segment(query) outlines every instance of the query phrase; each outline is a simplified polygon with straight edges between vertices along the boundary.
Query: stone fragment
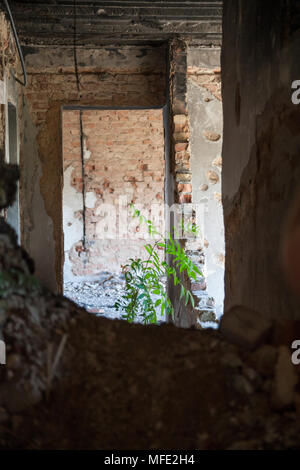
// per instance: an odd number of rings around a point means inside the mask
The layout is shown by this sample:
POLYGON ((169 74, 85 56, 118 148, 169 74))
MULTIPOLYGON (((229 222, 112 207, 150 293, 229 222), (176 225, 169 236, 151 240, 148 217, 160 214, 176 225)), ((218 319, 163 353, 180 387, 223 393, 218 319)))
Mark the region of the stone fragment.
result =
POLYGON ((246 394, 249 395, 253 393, 254 391, 253 387, 249 381, 248 382, 247 378, 240 374, 233 377, 233 379, 232 384, 234 389, 238 392, 242 394, 246 394))
POLYGON ((243 363, 239 356, 233 353, 229 352, 227 353, 225 353, 223 357, 221 359, 221 363, 226 366, 234 369, 238 369, 242 367, 243 365, 243 363))
POLYGON ((9 354, 6 361, 6 367, 10 369, 18 369, 21 365, 21 358, 19 354, 9 354))
POLYGON ((16 191, 16 184, 19 177, 19 170, 17 165, 10 165, 2 162, 0 157, 0 172, 1 176, 0 185, 0 209, 4 208, 8 206, 14 202, 15 195, 16 191))
POLYGON ((207 130, 206 129, 203 133, 204 137, 208 140, 214 142, 218 141, 220 139, 221 135, 215 132, 207 130))
POLYGON ((260 374, 266 377, 273 376, 278 352, 277 348, 271 345, 266 344, 261 346, 256 350, 255 350, 251 356, 251 363, 260 374))
POLYGON ((179 131, 187 127, 188 123, 188 117, 184 114, 176 114, 173 119, 174 121, 174 126, 175 132, 179 131))
POLYGON ((0 407, 0 423, 3 423, 7 421, 9 417, 9 416, 6 410, 4 409, 6 408, 0 407))
POLYGON ((264 380, 262 384, 262 389, 265 393, 269 394, 271 390, 272 386, 272 382, 269 378, 268 380, 264 380))
POLYGON ((258 312, 254 311, 242 306, 233 307, 223 315, 220 326, 220 330, 226 339, 247 349, 253 349, 263 342, 267 337, 271 331, 272 323, 270 320, 258 312))
POLYGON ((208 181, 212 184, 216 184, 219 180, 219 176, 218 175, 215 171, 211 170, 208 170, 206 173, 206 177, 208 181))
POLYGON ((209 297, 206 303, 207 306, 210 307, 214 307, 216 302, 215 303, 215 299, 213 297, 209 297))
POLYGON ((287 346, 280 346, 279 349, 277 361, 275 369, 275 375, 273 384, 272 397, 272 404, 274 408, 279 409, 283 409, 291 405, 294 401, 295 386, 298 382, 298 377, 294 369, 294 367, 291 361, 291 352, 287 346))
POLYGON ((179 203, 182 204, 187 204, 192 202, 192 194, 187 194, 181 193, 179 197, 179 203))
POLYGON ((189 173, 177 173, 176 176, 176 181, 178 182, 187 183, 185 182, 190 182, 191 180, 191 174, 189 173))
POLYGON ((42 397, 40 391, 29 382, 25 383, 17 387, 15 381, 8 383, 2 384, 0 390, 0 402, 7 408, 9 412, 13 413, 17 413, 29 408, 36 404, 40 401, 42 397))
POLYGON ((202 311, 199 316, 199 320, 202 322, 215 322, 216 320, 215 312, 212 310, 205 310, 207 311, 202 311))
POLYGON ((200 190, 203 191, 207 191, 208 189, 208 185, 207 184, 203 184, 200 186, 200 190))
POLYGON ((206 288, 206 283, 204 278, 203 278, 197 282, 193 282, 191 288, 192 292, 198 291, 201 290, 205 290, 206 288))
POLYGON ((21 426, 23 422, 23 420, 22 416, 18 415, 13 415, 11 420, 12 424, 12 428, 14 432, 17 432, 18 430, 21 426))
POLYGON ((245 366, 242 371, 244 376, 249 380, 256 390, 257 389, 259 385, 260 386, 262 382, 261 378, 255 370, 249 367, 245 366))
POLYGON ((208 449, 207 448, 207 444, 209 441, 209 435, 206 433, 202 433, 197 435, 197 449, 202 450, 208 449))
POLYGON ((300 417, 300 393, 295 393, 294 397, 294 401, 297 415, 299 415, 300 417))
POLYGON ((273 336, 273 343, 278 346, 283 345, 290 346, 294 340, 300 338, 300 320, 295 320, 285 319, 280 321, 276 321, 274 325, 273 336))
POLYGON ((221 193, 219 193, 215 192, 214 195, 214 199, 219 203, 217 204, 222 205, 222 197, 221 193))
POLYGON ((188 117, 184 114, 177 114, 176 116, 175 114, 173 118, 175 127, 177 126, 179 127, 183 127, 187 124, 188 120, 188 117))
POLYGON ((268 419, 265 425, 265 430, 264 441, 269 444, 275 443, 278 439, 279 438, 278 425, 277 420, 273 418, 275 417, 270 417, 269 421, 268 419))
POLYGON ((186 142, 179 142, 181 143, 176 143, 175 146, 175 152, 181 152, 187 150, 188 146, 188 143, 186 142))
POLYGON ((259 441, 254 439, 250 439, 252 440, 244 440, 238 441, 234 443, 227 448, 227 450, 253 450, 260 449, 259 441))
POLYGON ((178 185, 178 192, 192 192, 192 185, 191 183, 185 184, 181 183, 179 184, 178 185))
POLYGON ((217 167, 221 169, 222 167, 222 158, 220 155, 219 157, 215 158, 212 163, 212 165, 217 167))
POLYGON ((187 161, 182 161, 178 160, 175 164, 175 173, 189 172, 191 168, 190 161, 186 160, 187 161))
POLYGON ((185 143, 189 141, 189 139, 190 135, 188 131, 183 131, 179 132, 179 131, 173 134, 174 141, 178 143, 185 143))
POLYGON ((218 253, 220 254, 216 254, 215 257, 216 263, 222 266, 224 266, 225 262, 225 255, 222 253, 218 253))

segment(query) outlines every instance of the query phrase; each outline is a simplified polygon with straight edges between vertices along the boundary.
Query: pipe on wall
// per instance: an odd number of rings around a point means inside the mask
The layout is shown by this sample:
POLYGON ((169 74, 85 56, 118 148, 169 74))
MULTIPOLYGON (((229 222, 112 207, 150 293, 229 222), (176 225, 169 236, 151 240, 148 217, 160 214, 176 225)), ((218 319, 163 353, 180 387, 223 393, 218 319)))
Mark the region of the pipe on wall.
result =
POLYGON ((26 86, 27 82, 27 75, 25 66, 24 59, 19 41, 15 25, 11 11, 7 0, 4 0, 4 4, 6 8, 9 18, 10 22, 13 32, 19 56, 22 68, 24 80, 23 82, 16 77, 14 76, 15 80, 23 86, 26 86))

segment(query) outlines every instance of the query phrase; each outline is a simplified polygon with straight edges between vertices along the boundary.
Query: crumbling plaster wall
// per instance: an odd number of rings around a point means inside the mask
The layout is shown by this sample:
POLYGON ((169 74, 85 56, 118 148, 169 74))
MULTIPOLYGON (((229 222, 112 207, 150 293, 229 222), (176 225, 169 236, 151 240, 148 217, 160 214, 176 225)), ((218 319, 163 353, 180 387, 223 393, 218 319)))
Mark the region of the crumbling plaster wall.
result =
POLYGON ((170 46, 170 112, 171 116, 170 147, 171 160, 170 165, 173 176, 173 194, 169 190, 169 200, 178 204, 178 217, 184 212, 184 222, 197 222, 201 229, 198 237, 188 236, 186 240, 181 240, 190 258, 204 272, 204 276, 197 276, 196 282, 183 278, 183 283, 194 293, 195 309, 191 305, 183 306, 179 299, 179 289, 169 285, 169 293, 175 307, 175 325, 183 327, 201 327, 199 322, 216 321, 216 313, 220 316, 223 311, 224 281, 224 245, 223 222, 221 199, 221 156, 222 114, 220 72, 220 50, 216 48, 203 48, 188 46, 184 40, 174 40, 170 46))
MULTIPOLYGON (((22 94, 22 88, 16 80, 16 77, 23 80, 22 72, 13 34, 10 23, 6 18, 4 13, 0 13, 0 47, 2 51, 0 62, 0 161, 3 160, 8 163, 19 164, 19 143, 20 145, 18 120, 17 116, 20 110, 20 102, 22 94)), ((17 192, 15 199, 3 212, 6 220, 16 231, 19 239, 19 224, 20 220, 19 213, 19 192, 17 192)))
POLYGON ((218 317, 223 313, 224 289, 224 231, 221 189, 221 179, 222 161, 221 154, 223 123, 221 93, 220 66, 220 48, 209 48, 189 47, 187 57, 187 91, 188 109, 191 130, 190 135, 192 186, 193 204, 197 206, 198 223, 201 229, 204 244, 200 248, 204 257, 203 269, 204 277, 198 285, 194 286, 195 292, 201 299, 202 306, 214 307, 218 317))
POLYGON ((63 110, 63 147, 64 169, 63 211, 64 247, 65 256, 64 273, 64 281, 70 281, 89 276, 96 276, 104 271, 121 272, 121 266, 127 264, 130 258, 144 258, 148 256, 144 248, 146 242, 147 232, 145 224, 140 224, 138 220, 132 218, 128 205, 131 201, 147 218, 151 218, 161 233, 164 233, 164 173, 165 175, 163 109, 150 109, 138 110, 81 110, 81 117, 83 143, 84 179, 82 164, 80 130, 80 110, 63 110), (84 247, 83 241, 84 227, 86 235, 84 247))
POLYGON ((279 258, 280 243, 282 228, 287 212, 295 195, 299 189, 300 173, 300 107, 291 102, 292 82, 300 78, 299 2, 281 0, 275 3, 258 1, 244 2, 224 1, 222 67, 223 104, 224 114, 223 166, 223 198, 226 234, 226 256, 225 305, 227 309, 236 304, 242 304, 270 317, 300 317, 299 305, 292 299, 283 279, 279 258), (256 31, 256 42, 248 31, 256 31))
MULTIPOLYGON (((17 246, 13 234, 5 224, 1 222, 0 271, 9 280, 1 294, 0 326, 7 346, 7 365, 1 368, 0 406, 1 416, 1 448, 59 448, 132 449, 133 445, 140 449, 151 448, 261 450, 299 448, 299 366, 292 366, 290 355, 291 340, 299 337, 299 322, 274 323, 273 334, 267 343, 264 335, 250 352, 234 347, 217 332, 206 331, 200 335, 194 331, 181 331, 169 326, 143 328, 143 326, 97 318, 82 311, 78 313, 74 304, 43 289, 30 274, 34 271, 28 256, 17 246)), ((274 125, 271 132, 263 134, 263 142, 258 142, 257 164, 262 166, 259 182, 270 188, 270 184, 279 182, 278 171, 283 170, 282 177, 290 194, 294 193, 299 180, 298 109, 287 106, 284 93, 281 111, 271 103, 257 123, 265 127, 274 125), (278 131, 288 151, 285 156, 288 161, 278 161, 276 146, 280 143, 276 135, 278 131), (279 170, 263 158, 274 153, 279 170), (260 180, 271 170, 276 179, 260 180), (292 178, 289 164, 295 172, 292 178)), ((12 200, 16 185, 17 173, 12 167, 1 166, 0 179, 0 208, 6 207, 12 200)), ((255 43, 256 19, 260 17, 257 11, 241 25, 250 36, 252 48, 255 43)), ((232 19, 234 15, 230 8, 225 8, 225 18, 229 22, 228 31, 233 32, 232 19)), ((249 217, 253 216, 253 207, 248 207, 246 196, 236 208, 249 210, 249 217)), ((236 111, 248 99, 244 89, 244 94, 237 94, 236 111)), ((252 332, 245 328, 243 338, 252 341, 255 330, 252 323, 252 332)), ((287 73, 286 61, 282 60, 274 72, 287 73)), ((225 179, 229 177, 227 170, 227 160, 230 167, 230 154, 224 152, 225 179)), ((284 26, 288 23, 281 11, 274 12, 284 26)), ((296 62, 296 69, 291 61, 291 72, 297 76, 300 68, 296 62)), ((264 24, 262 31, 273 32, 269 24, 264 24)), ((279 28, 272 37, 274 41, 281 37, 279 28)), ((265 210, 259 193, 259 210, 265 210)), ((287 55, 299 57, 288 47, 287 55)), ((279 211, 281 199, 273 201, 279 211)), ((236 2, 225 2, 225 6, 236 6, 236 2)), ((238 64, 244 61, 243 53, 238 59, 238 64)), ((272 12, 271 8, 265 10, 268 17, 272 12)), ((269 60, 265 53, 264 64, 269 60)), ((259 5, 253 0, 250 5, 259 5)), ((246 111, 251 112, 250 103, 246 111)))
POLYGON ((56 291, 60 291, 62 287, 62 269, 63 249, 62 226, 62 187, 63 183, 62 156, 61 109, 63 105, 80 105, 126 107, 131 106, 163 106, 165 102, 165 53, 163 47, 139 47, 130 46, 121 48, 109 47, 99 49, 77 48, 77 57, 80 85, 78 91, 74 65, 74 48, 63 47, 57 48, 25 48, 28 83, 25 92, 23 111, 24 123, 22 131, 21 159, 22 173, 22 210, 24 219, 22 238, 24 246, 34 258, 37 270, 37 275, 47 286, 56 291))
POLYGON ((0 144, 1 152, 0 159, 3 160, 6 158, 5 152, 8 151, 5 149, 6 139, 7 106, 8 101, 7 82, 10 78, 11 69, 15 69, 16 65, 16 53, 11 32, 9 23, 7 21, 3 12, 0 12, 0 44, 2 55, 1 53, 0 68, 0 144))
POLYGON ((21 90, 12 74, 19 77, 20 71, 20 65, 18 55, 10 25, 3 12, 0 12, 0 47, 2 52, 0 62, 0 147, 2 150, 2 155, 0 155, 0 159, 9 160, 8 129, 8 104, 9 102, 15 106, 18 111, 19 92, 21 90))

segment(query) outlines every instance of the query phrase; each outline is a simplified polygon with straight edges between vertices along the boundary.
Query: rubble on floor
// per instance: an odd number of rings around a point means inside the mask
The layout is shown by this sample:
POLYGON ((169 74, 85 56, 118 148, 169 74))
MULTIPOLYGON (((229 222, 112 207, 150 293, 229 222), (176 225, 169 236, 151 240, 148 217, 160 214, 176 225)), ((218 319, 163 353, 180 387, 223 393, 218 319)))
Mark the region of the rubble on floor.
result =
POLYGON ((0 339, 5 340, 6 350, 6 365, 0 367, 0 408, 4 407, 5 411, 13 413, 39 402, 44 394, 49 392, 54 375, 59 376, 58 370, 51 370, 54 359, 51 353, 58 348, 62 340, 66 336, 73 317, 79 308, 61 296, 56 296, 43 287, 32 275, 33 263, 23 250, 17 246, 17 241, 14 232, 3 221, 0 225, 0 339))
POLYGON ((191 279, 188 281, 189 287, 193 295, 195 305, 194 312, 196 319, 194 323, 199 329, 212 328, 217 329, 221 318, 223 314, 223 310, 217 309, 215 300, 207 291, 207 287, 206 280, 204 275, 205 257, 203 250, 197 246, 193 246, 193 242, 189 241, 186 247, 186 252, 189 258, 198 268, 202 274, 201 276, 197 276, 197 280, 191 279))
POLYGON ((84 308, 89 312, 101 316, 112 319, 121 319, 122 313, 118 312, 114 307, 115 302, 118 300, 124 291, 125 280, 123 274, 113 274, 108 272, 104 272, 95 280, 86 281, 66 282, 64 285, 64 295, 78 305, 84 308))
MULTIPOLYGON (((294 325, 288 325, 287 333, 282 326, 272 328, 273 334, 256 336, 252 350, 231 344, 220 331, 176 328, 170 325, 156 326, 131 325, 124 321, 110 320, 89 314, 67 299, 50 293, 35 280, 31 273, 32 266, 8 230, 0 235, 0 272, 6 283, 1 293, 0 312, 2 334, 7 348, 7 364, 0 367, 0 448, 69 449, 166 449, 300 449, 300 426, 299 413, 300 380, 299 367, 291 364, 289 331, 298 331, 294 325)), ((234 332, 236 344, 242 344, 243 328, 238 329, 236 322, 234 332)))
POLYGON ((241 306, 236 306, 231 308, 222 319, 220 327, 222 332, 228 340, 233 342, 243 347, 251 349, 255 348, 259 344, 263 342, 271 332, 272 324, 271 320, 270 320, 259 313, 241 306))
MULTIPOLYGON (((124 311, 119 310, 118 312, 115 308, 115 303, 125 292, 125 275, 116 273, 103 272, 97 276, 97 280, 70 282, 66 282, 64 285, 64 295, 78 305, 90 313, 94 314, 98 317, 123 320, 124 311)), ((159 305, 156 309, 158 321, 158 324, 163 324, 166 320, 166 315, 161 316, 159 305)), ((134 323, 143 323, 143 319, 141 316, 137 316, 134 321, 134 323)), ((154 301, 158 299, 158 295, 152 295, 154 301)))
POLYGON ((88 313, 66 298, 54 295, 41 286, 32 275, 32 262, 17 244, 15 235, 3 221, 0 228, 0 333, 7 347, 6 365, 0 365, 0 449, 7 449, 216 449, 300 449, 300 367, 291 363, 291 340, 300 330, 300 322, 288 321, 270 325, 260 321, 256 312, 249 312, 248 319, 251 325, 251 345, 244 333, 245 326, 238 310, 230 313, 221 330, 180 329, 171 325, 147 326, 102 318, 88 313), (231 344, 231 334, 236 344, 231 344))
MULTIPOLYGON (((124 321, 110 320, 89 314, 67 299, 53 295, 37 283, 30 273, 30 265, 8 232, 0 235, 1 272, 7 281, 6 290, 1 293, 0 313, 3 337, 7 347, 7 365, 1 366, 0 405, 0 448, 53 449, 300 449, 299 395, 300 385, 299 368, 291 364, 289 344, 283 327, 273 329, 274 335, 256 335, 252 350, 231 344, 220 331, 176 328, 170 325, 156 326, 131 325, 124 321)), ((244 332, 237 321, 234 330, 236 343, 241 345, 244 332)))
MULTIPOLYGON (((147 327, 99 318, 82 312, 73 318, 68 330, 68 337, 59 368, 64 372, 54 379, 49 398, 43 394, 39 403, 22 409, 9 409, 1 403, 0 414, 1 437, 1 448, 50 449, 197 449, 300 449, 299 391, 300 377, 298 368, 291 365, 288 347, 283 345, 261 344, 251 352, 228 343, 218 331, 181 330, 170 325, 147 327)), ((24 367, 26 357, 22 356, 21 361, 8 365, 8 370, 17 371, 24 367)))

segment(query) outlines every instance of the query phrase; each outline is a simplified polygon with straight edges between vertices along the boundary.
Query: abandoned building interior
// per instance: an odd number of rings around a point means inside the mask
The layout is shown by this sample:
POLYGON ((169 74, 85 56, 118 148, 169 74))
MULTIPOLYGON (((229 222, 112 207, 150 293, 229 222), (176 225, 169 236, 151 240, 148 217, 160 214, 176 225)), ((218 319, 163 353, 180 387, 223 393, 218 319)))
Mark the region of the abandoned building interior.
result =
POLYGON ((300 100, 292 99, 295 81, 300 81, 300 2, 294 0, 263 1, 231 0, 102 0, 9 0, 0 3, 0 338, 6 350, 0 366, 0 449, 164 449, 233 450, 300 449, 300 411, 300 333, 300 100), (150 258, 163 275, 148 300, 154 308, 152 316, 125 317, 119 299, 132 302, 128 288, 142 268, 132 271, 137 259, 147 268, 150 258), (156 237, 148 238, 153 225, 156 237))

